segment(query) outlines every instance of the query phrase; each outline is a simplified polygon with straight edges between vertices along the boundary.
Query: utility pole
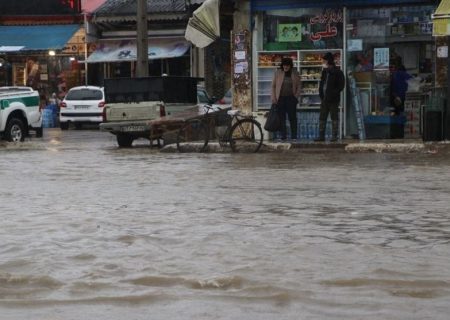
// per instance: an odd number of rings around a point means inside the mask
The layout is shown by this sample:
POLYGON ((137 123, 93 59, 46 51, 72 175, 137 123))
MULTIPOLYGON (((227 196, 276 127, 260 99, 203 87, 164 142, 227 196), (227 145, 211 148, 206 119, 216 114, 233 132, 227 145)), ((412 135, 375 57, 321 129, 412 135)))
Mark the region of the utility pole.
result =
POLYGON ((147 4, 147 0, 137 0, 137 54, 136 77, 148 77, 148 35, 147 4))
POLYGON ((85 71, 84 84, 87 85, 88 85, 88 65, 87 61, 88 55, 88 44, 87 40, 88 34, 88 26, 87 13, 85 12, 83 12, 84 22, 85 33, 84 42, 84 63, 85 71))
MULTIPOLYGON (((251 15, 250 4, 250 0, 244 1, 235 1, 235 11, 233 19, 233 34, 245 34, 245 41, 247 50, 247 55, 249 70, 251 70, 251 54, 252 50, 251 43, 251 33, 247 30, 250 30, 250 19, 251 15)), ((235 81, 232 86, 233 87, 232 104, 234 106, 239 106, 238 108, 246 114, 251 114, 253 110, 252 101, 252 94, 253 86, 252 81, 247 81, 249 82, 239 86, 235 81)), ((248 78, 251 79, 251 72, 248 78)), ((233 70, 232 73, 232 80, 233 78, 233 70)), ((231 55, 233 58, 233 53, 231 55)))

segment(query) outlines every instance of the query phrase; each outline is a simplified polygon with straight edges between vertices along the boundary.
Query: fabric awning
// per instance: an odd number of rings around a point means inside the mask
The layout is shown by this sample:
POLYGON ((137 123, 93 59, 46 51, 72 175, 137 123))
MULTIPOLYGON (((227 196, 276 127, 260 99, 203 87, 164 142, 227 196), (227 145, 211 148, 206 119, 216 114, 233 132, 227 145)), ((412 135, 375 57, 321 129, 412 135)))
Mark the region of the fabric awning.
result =
POLYGON ((206 0, 202 5, 193 12, 193 16, 189 19, 185 34, 185 38, 198 47, 203 48, 212 43, 220 37, 219 3, 219 0, 206 0))
MULTIPOLYGON (((95 51, 88 57, 87 62, 89 63, 110 62, 137 61, 137 47, 136 40, 103 40, 98 43, 95 51)), ((179 37, 173 38, 150 38, 148 44, 148 59, 158 59, 173 58, 182 56, 187 52, 191 45, 183 38, 179 37)))
POLYGON ((442 0, 435 12, 432 16, 433 24, 433 36, 445 36, 450 35, 450 0, 442 0))
POLYGON ((80 25, 34 25, 32 26, 0 26, 0 52, 34 51, 45 50, 59 50, 65 47, 66 44, 76 32, 80 29, 80 25))

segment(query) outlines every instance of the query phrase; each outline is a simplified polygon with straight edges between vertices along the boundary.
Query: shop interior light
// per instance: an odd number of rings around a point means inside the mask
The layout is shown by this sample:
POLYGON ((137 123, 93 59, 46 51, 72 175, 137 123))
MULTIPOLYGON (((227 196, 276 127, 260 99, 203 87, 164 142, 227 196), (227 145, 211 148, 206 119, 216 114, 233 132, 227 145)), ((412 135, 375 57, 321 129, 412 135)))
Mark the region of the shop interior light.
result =
POLYGON ((74 57, 70 57, 69 59, 70 61, 74 61, 77 59, 74 57))
POLYGON ((56 54, 54 50, 49 50, 48 54, 50 55, 48 56, 55 56, 55 54, 56 54))

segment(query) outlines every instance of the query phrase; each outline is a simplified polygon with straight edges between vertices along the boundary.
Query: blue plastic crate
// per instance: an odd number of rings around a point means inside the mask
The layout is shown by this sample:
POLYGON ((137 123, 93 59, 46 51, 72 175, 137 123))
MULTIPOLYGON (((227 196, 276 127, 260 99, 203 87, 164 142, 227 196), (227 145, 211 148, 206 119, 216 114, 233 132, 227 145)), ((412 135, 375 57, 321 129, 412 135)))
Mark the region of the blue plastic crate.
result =
POLYGON ((369 115, 364 117, 364 122, 366 133, 366 137, 369 139, 387 139, 404 138, 404 125, 406 121, 406 116, 374 115, 369 115))

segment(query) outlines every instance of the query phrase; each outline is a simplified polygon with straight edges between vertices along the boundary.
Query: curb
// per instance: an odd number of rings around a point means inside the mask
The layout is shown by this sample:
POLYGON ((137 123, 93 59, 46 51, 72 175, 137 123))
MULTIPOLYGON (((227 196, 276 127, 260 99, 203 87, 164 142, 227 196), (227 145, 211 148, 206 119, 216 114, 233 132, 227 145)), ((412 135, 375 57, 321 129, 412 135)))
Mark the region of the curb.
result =
POLYGON ((385 152, 394 153, 407 153, 422 152, 426 150, 425 144, 421 143, 351 143, 346 146, 345 149, 346 152, 372 152, 381 153, 385 152))
MULTIPOLYGON (((265 142, 259 152, 320 152, 336 152, 361 153, 435 153, 439 149, 444 149, 448 146, 450 150, 450 144, 423 143, 415 142, 410 142, 406 143, 402 142, 372 142, 326 143, 293 143, 285 142, 281 143, 277 142, 265 142)), ((207 147, 203 152, 210 153, 231 153, 229 146, 222 147, 218 142, 210 142, 207 147)), ((198 143, 185 143, 186 153, 192 152, 193 153, 200 152, 204 144, 198 143)), ((161 152, 174 153, 178 152, 176 144, 169 144, 160 149, 161 152)))

